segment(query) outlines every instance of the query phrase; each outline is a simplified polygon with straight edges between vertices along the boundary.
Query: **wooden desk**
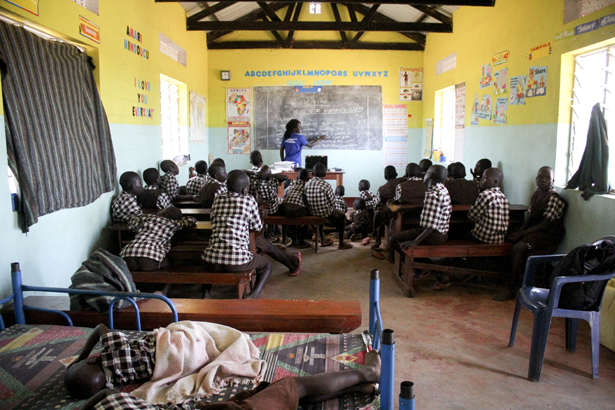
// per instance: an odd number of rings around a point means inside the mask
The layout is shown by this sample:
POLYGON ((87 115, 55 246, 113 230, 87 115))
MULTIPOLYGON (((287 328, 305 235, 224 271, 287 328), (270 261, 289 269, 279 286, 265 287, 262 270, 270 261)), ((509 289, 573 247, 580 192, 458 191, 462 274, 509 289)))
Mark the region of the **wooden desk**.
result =
MULTIPOLYGON (((343 176, 345 173, 345 171, 327 171, 323 179, 328 180, 336 180, 336 186, 343 185, 343 176)), ((279 174, 287 175, 289 180, 296 179, 298 172, 291 172, 285 171, 279 174)), ((284 188, 283 183, 278 186, 278 196, 283 198, 284 188)), ((314 177, 310 172, 310 178, 314 177)))

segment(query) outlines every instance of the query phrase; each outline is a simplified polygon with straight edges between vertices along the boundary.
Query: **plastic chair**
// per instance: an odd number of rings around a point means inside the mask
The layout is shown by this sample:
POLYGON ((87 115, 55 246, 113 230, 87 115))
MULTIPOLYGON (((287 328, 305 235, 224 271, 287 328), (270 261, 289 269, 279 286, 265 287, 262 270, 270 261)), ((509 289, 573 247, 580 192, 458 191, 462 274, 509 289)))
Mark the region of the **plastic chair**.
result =
POLYGON ((597 275, 573 276, 559 276, 554 279, 551 290, 533 286, 537 264, 554 262, 563 258, 565 254, 555 255, 534 256, 528 257, 522 286, 517 293, 517 300, 512 325, 509 346, 513 347, 520 311, 522 306, 531 311, 534 317, 528 377, 530 381, 538 382, 540 378, 546 345, 552 317, 566 317, 566 350, 575 352, 579 319, 587 320, 591 328, 592 364, 592 378, 598 378, 598 370, 600 339, 600 310, 602 303, 602 299, 608 280, 615 277, 615 271, 597 275), (605 281, 600 296, 597 310, 571 310, 558 308, 561 291, 564 284, 576 282, 590 282, 592 281, 605 281))

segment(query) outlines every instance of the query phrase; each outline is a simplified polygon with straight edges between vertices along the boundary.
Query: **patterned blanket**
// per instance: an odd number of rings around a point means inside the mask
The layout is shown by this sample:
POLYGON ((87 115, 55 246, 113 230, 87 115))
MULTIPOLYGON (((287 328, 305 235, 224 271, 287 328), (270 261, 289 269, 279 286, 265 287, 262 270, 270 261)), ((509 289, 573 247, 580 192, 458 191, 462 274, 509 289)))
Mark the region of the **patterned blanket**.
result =
MULTIPOLYGON (((79 407, 84 402, 71 398, 64 387, 63 373, 67 364, 82 346, 91 329, 87 328, 43 325, 14 325, 0 333, 0 408, 8 410, 17 409, 40 410, 67 410, 79 407)), ((352 334, 331 335, 327 334, 251 334, 251 339, 260 352, 261 359, 267 361, 267 371, 263 380, 272 382, 286 376, 301 376, 361 367, 366 353, 361 336, 352 334)), ((354 395, 309 407, 315 410, 358 410, 371 407, 372 396, 354 395)), ((222 393, 207 400, 211 402, 222 401, 236 394, 247 386, 233 386, 225 389, 222 393)), ((145 332, 123 331, 131 338, 141 337, 145 332)), ((123 391, 133 391, 137 386, 127 386, 123 391)))

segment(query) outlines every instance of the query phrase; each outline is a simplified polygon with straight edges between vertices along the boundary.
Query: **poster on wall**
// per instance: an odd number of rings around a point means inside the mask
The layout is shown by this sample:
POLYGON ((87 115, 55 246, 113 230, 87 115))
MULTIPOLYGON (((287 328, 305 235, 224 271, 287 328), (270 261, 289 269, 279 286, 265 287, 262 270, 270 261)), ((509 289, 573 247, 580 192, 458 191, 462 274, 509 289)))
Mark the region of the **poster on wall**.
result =
POLYGON ((546 95, 547 89, 547 66, 542 67, 538 66, 531 66, 529 70, 526 93, 526 98, 528 98, 546 95))
POLYGON ((492 121, 496 124, 506 124, 507 114, 508 98, 504 97, 497 97, 495 105, 493 112, 493 117, 492 121))
POLYGON ((190 142, 206 142, 205 133, 206 99, 202 96, 194 91, 190 91, 190 142))
POLYGON ((507 68, 503 68, 500 70, 495 72, 494 75, 493 86, 494 84, 494 95, 508 94, 508 72, 507 68))
POLYGON ((480 119, 490 120, 491 119, 492 107, 492 96, 488 94, 484 94, 481 100, 478 108, 477 117, 480 119))
POLYGON ((4 2, 11 4, 21 9, 37 16, 39 15, 38 7, 39 3, 39 0, 4 0, 4 2))
POLYGON ((250 120, 252 109, 251 92, 250 88, 227 88, 226 110, 227 118, 227 143, 228 148, 227 152, 230 154, 248 154, 251 150, 251 136, 250 132, 251 126, 251 120, 250 120))
POLYGON ((478 119, 479 119, 478 115, 479 109, 479 105, 478 96, 479 95, 475 94, 473 103, 471 113, 470 125, 475 126, 479 125, 478 119))
POLYGON ((583 17, 594 12, 610 5, 615 4, 615 0, 565 0, 564 5, 564 24, 569 22, 583 17))
POLYGON ((527 76, 523 75, 523 76, 510 77, 510 90, 509 105, 524 105, 524 99, 526 90, 527 80, 527 76))
POLYGON ((72 0, 76 3, 97 15, 99 14, 99 0, 72 0))
POLYGON ((407 163, 407 108, 406 104, 385 104, 383 115, 384 137, 384 160, 383 167, 390 165, 397 167, 405 167, 407 163))
POLYGON ((492 69, 491 64, 487 64, 482 66, 481 70, 480 89, 488 87, 492 85, 492 69))
POLYGON ((423 81, 423 68, 400 68, 400 88, 399 101, 422 101, 423 81))
POLYGON ((451 159, 462 162, 464 160, 465 118, 466 83, 455 84, 455 143, 453 156, 451 159))

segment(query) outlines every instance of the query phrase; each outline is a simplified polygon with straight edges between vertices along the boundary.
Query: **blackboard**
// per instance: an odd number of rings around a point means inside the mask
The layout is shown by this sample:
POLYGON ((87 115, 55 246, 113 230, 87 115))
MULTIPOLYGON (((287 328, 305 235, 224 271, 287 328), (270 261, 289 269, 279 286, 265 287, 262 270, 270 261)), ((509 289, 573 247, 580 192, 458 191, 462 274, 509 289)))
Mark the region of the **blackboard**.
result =
POLYGON ((383 138, 382 92, 380 86, 324 86, 320 93, 300 93, 295 91, 295 87, 254 87, 254 135, 255 149, 279 149, 287 122, 292 119, 298 119, 302 125, 302 134, 308 139, 326 134, 327 138, 319 142, 317 148, 323 149, 366 150, 382 150, 383 138))

